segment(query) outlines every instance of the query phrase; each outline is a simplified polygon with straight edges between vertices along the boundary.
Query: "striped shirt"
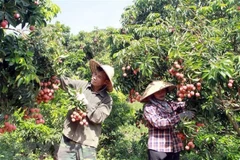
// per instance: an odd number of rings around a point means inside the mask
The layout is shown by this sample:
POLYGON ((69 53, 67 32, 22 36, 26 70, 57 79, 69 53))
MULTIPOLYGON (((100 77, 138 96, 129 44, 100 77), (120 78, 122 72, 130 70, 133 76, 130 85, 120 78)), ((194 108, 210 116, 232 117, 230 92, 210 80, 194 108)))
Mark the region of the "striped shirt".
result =
POLYGON ((183 145, 180 139, 178 138, 176 132, 175 134, 174 128, 175 124, 179 122, 180 121, 180 117, 173 112, 173 109, 180 107, 184 107, 185 106, 185 102, 168 102, 171 108, 166 109, 160 104, 155 105, 151 103, 149 103, 145 104, 144 109, 144 117, 148 123, 148 149, 150 149, 161 152, 173 152, 175 153, 180 151, 183 150, 183 145))

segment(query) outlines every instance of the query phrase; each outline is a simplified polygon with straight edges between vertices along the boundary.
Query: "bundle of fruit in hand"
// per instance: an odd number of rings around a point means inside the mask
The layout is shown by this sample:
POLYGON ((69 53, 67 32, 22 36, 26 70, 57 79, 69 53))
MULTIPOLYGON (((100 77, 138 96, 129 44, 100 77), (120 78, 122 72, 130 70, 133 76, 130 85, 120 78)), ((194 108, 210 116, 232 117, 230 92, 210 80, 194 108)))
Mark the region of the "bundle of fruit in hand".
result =
POLYGON ((88 125, 88 123, 86 117, 86 112, 83 111, 78 109, 79 108, 75 108, 75 109, 71 115, 71 121, 74 122, 79 121, 79 124, 82 125, 88 125))
POLYGON ((86 113, 86 109, 88 102, 85 97, 84 94, 81 93, 70 89, 69 92, 72 98, 72 102, 74 103, 73 106, 75 106, 73 110, 73 113, 69 116, 71 116, 71 121, 73 122, 77 122, 81 125, 86 125, 84 126, 88 125, 88 123, 86 115, 87 115, 86 113))

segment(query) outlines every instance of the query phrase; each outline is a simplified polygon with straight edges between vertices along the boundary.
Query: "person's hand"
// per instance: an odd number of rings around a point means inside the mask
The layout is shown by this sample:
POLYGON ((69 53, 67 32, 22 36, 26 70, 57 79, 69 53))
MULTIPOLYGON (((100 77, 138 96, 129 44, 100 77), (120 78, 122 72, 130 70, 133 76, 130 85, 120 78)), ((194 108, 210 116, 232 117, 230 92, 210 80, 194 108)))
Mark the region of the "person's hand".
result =
POLYGON ((177 115, 179 115, 181 119, 187 119, 185 118, 189 119, 192 119, 194 116, 195 115, 193 111, 184 111, 181 113, 177 115))
POLYGON ((77 93, 76 95, 76 99, 80 101, 82 101, 86 106, 88 104, 88 100, 86 98, 84 94, 77 93))

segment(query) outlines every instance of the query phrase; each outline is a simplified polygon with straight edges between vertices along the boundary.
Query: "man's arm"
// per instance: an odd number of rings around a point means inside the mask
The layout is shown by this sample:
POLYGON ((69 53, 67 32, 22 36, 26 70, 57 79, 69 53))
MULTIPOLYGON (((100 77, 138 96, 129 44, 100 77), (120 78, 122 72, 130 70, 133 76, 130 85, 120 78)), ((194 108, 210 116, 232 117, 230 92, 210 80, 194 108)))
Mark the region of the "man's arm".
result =
POLYGON ((70 87, 76 89, 77 89, 81 88, 85 86, 87 82, 83 80, 78 80, 72 79, 68 77, 62 76, 61 75, 58 79, 60 80, 60 88, 62 88, 62 89, 67 91, 67 88, 70 87))
POLYGON ((99 124, 101 123, 109 116, 112 109, 112 100, 111 98, 110 102, 106 103, 103 103, 98 106, 95 110, 91 110, 87 112, 87 116, 90 121, 94 123, 99 124))

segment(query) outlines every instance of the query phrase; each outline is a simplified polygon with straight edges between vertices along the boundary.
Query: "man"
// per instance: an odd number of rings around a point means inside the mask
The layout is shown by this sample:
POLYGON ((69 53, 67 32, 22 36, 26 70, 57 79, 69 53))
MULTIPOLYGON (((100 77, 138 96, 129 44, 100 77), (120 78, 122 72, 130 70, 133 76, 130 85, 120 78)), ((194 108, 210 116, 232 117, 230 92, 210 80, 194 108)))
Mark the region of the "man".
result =
POLYGON ((185 102, 179 102, 167 101, 165 98, 166 94, 176 87, 169 82, 159 81, 154 81, 149 84, 145 90, 141 99, 140 100, 144 105, 144 117, 148 124, 148 160, 179 160, 180 151, 183 149, 183 145, 181 141, 177 136, 174 130, 175 125, 180 122, 181 118, 185 118, 192 119, 194 116, 194 112, 190 111, 185 111, 181 113, 176 113, 176 109, 185 107, 185 102))
POLYGON ((99 141, 99 137, 101 133, 101 124, 110 114, 112 107, 112 99, 107 92, 112 92, 113 88, 113 84, 112 79, 114 75, 114 68, 108 65, 104 65, 92 59, 89 64, 92 73, 91 82, 80 80, 75 80, 64 77, 60 77, 61 87, 62 89, 67 90, 67 86, 82 91, 82 94, 78 95, 77 99, 82 99, 86 106, 86 114, 88 125, 80 125, 79 123, 71 121, 71 114, 73 113, 73 109, 68 112, 66 119, 64 123, 63 134, 59 149, 57 155, 58 160, 95 160, 96 158, 96 149, 98 145, 99 141))

